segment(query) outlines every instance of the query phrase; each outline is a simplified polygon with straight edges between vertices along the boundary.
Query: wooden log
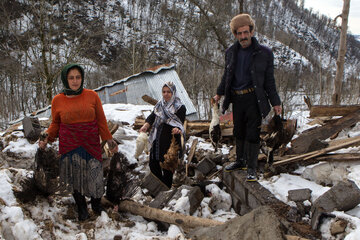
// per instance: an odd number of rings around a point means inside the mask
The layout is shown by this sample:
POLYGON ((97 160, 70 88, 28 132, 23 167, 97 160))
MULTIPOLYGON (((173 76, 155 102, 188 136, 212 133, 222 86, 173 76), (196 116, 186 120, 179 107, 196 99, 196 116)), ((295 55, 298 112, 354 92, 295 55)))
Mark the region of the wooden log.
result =
POLYGON ((357 123, 360 119, 360 109, 341 118, 340 118, 333 122, 325 124, 325 125, 320 127, 316 127, 302 134, 296 139, 292 140, 291 144, 293 153, 298 154, 304 153, 308 152, 314 140, 324 140, 330 137, 334 134, 340 131, 345 128, 349 127, 357 123))
POLYGON ((155 99, 147 95, 143 95, 142 98, 144 101, 152 105, 156 105, 158 101, 155 99))
POLYGON ((339 149, 352 146, 352 145, 360 143, 360 136, 356 136, 358 137, 350 138, 349 140, 338 145, 333 146, 325 148, 320 150, 307 153, 290 158, 275 162, 273 165, 274 167, 299 161, 303 160, 305 161, 322 155, 328 152, 334 151, 339 149))
POLYGON ((186 168, 186 175, 184 176, 188 176, 188 168, 190 164, 195 153, 197 142, 198 144, 198 140, 197 138, 193 140, 191 148, 189 154, 187 161, 186 168))
POLYGON ((207 227, 211 226, 222 225, 223 222, 205 218, 201 218, 185 215, 178 213, 163 210, 149 207, 135 202, 130 200, 125 200, 120 202, 118 209, 121 211, 128 212, 132 214, 139 215, 144 217, 150 219, 177 225, 184 229, 184 230, 188 230, 199 227, 207 227))
POLYGON ((360 105, 343 105, 337 106, 319 105, 314 105, 310 107, 310 118, 320 117, 333 116, 344 116, 353 112, 360 110, 360 105))
POLYGON ((286 239, 287 240, 308 240, 310 239, 300 237, 298 236, 289 235, 285 235, 286 239))

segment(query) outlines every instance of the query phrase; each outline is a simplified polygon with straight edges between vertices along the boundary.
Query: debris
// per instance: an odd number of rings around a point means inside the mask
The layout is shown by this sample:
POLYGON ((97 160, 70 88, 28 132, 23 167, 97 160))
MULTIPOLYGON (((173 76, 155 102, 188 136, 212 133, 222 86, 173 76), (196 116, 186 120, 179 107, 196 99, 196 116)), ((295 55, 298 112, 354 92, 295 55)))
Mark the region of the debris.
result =
POLYGON ((37 141, 40 136, 41 130, 41 126, 38 118, 36 117, 26 117, 28 116, 24 117, 22 121, 24 133, 25 138, 29 140, 29 142, 33 143, 37 141))
POLYGON ((282 225, 278 218, 275 212, 269 206, 263 206, 258 208, 243 216, 240 216, 230 220, 223 224, 218 226, 208 227, 203 227, 197 228, 189 233, 187 237, 196 240, 204 239, 209 240, 228 239, 226 240, 250 239, 273 240, 279 239, 280 240, 284 240, 283 236, 282 225))
POLYGON ((329 190, 319 197, 313 204, 311 210, 312 217, 311 220, 311 224, 313 229, 317 229, 322 217, 330 212, 335 210, 342 211, 346 211, 351 209, 357 206, 360 202, 360 190, 357 186, 353 181, 348 180, 340 182, 334 186, 329 190))
POLYGON ((306 200, 310 200, 311 198, 311 190, 307 188, 303 189, 289 190, 288 193, 288 199, 289 201, 302 202, 306 200))

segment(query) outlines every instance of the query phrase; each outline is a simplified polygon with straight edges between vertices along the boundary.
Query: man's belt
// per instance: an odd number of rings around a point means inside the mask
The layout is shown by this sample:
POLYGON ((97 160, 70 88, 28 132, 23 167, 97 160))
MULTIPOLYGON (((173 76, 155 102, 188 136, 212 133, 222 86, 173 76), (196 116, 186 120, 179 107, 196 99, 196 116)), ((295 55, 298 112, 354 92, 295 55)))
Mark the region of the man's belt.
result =
POLYGON ((248 89, 238 90, 233 90, 235 94, 240 95, 241 95, 253 92, 255 89, 253 88, 246 88, 248 89))

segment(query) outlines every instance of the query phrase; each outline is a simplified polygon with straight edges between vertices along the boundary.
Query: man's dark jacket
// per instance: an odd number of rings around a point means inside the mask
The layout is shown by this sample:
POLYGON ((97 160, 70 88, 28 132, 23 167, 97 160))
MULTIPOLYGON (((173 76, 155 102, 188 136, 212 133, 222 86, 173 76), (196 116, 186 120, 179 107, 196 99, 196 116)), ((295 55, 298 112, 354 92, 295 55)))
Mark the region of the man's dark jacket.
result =
MULTIPOLYGON (((274 64, 273 66, 274 57, 272 51, 268 48, 259 44, 256 38, 252 37, 252 42, 254 49, 252 57, 250 69, 252 82, 253 84, 258 102, 259 109, 263 119, 267 116, 271 109, 269 102, 269 100, 272 106, 280 105, 281 103, 279 96, 276 90, 274 75, 274 64)), ((217 90, 217 95, 224 95, 225 97, 222 108, 223 113, 227 110, 231 102, 231 84, 235 77, 238 50, 241 46, 237 40, 233 45, 226 50, 225 57, 225 70, 220 84, 217 90)))

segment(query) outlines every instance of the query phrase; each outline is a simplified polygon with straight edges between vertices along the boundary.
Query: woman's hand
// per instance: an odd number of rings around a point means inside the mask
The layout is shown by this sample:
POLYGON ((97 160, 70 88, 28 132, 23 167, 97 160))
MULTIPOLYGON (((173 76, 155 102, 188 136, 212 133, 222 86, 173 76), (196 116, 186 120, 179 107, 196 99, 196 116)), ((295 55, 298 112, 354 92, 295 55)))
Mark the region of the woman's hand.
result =
POLYGON ((173 128, 172 130, 172 134, 181 134, 182 133, 180 129, 178 128, 173 128))
POLYGON ((146 122, 140 129, 139 131, 142 132, 147 132, 147 131, 150 126, 150 124, 146 122))
POLYGON ((109 139, 108 141, 107 139, 107 144, 109 148, 110 152, 115 153, 119 152, 118 151, 118 146, 114 139, 109 139))
POLYGON ((41 140, 40 139, 38 144, 40 149, 45 149, 47 145, 48 141, 48 140, 47 136, 45 139, 41 140))

